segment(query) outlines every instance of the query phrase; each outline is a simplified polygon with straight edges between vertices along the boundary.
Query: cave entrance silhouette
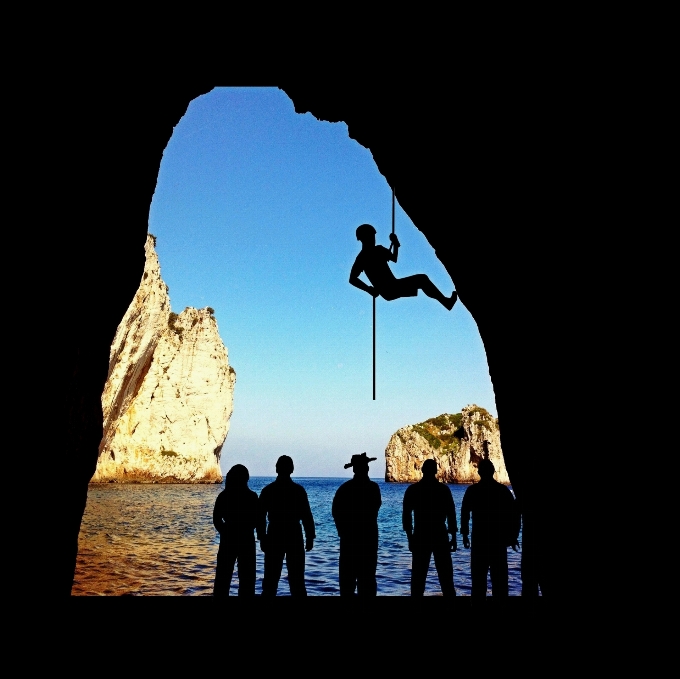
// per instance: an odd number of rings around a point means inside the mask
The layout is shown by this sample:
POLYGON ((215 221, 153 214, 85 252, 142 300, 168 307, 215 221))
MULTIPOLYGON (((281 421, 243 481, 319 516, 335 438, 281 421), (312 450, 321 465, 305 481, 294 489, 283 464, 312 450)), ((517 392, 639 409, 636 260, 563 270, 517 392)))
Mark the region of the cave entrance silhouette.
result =
MULTIPOLYGON (((527 437, 527 418, 535 403, 551 404, 557 413, 572 410, 577 383, 587 379, 579 351, 564 353, 564 344, 580 347, 576 326, 563 312, 573 299, 573 264, 583 261, 582 240, 593 212, 588 201, 599 199, 586 187, 599 185, 600 164, 583 165, 593 154, 593 121, 582 113, 583 95, 560 78, 560 106, 554 105, 531 76, 519 74, 510 85, 462 79, 454 95, 459 104, 452 119, 450 93, 424 89, 406 93, 395 106, 394 85, 354 78, 350 83, 331 78, 323 82, 273 80, 262 84, 282 87, 299 113, 310 112, 318 119, 347 122, 350 137, 369 151, 388 184, 397 187, 399 202, 429 243, 453 280, 460 299, 475 320, 484 343, 502 430, 504 455, 513 487, 524 509, 523 580, 528 592, 566 597, 591 588, 592 574, 563 560, 563 541, 572 523, 563 499, 577 495, 560 462, 570 459, 570 441, 549 421, 542 437, 527 437), (573 235, 556 247, 545 237, 546 222, 573 235), (455 244, 449 224, 455 215, 455 244), (459 257, 466 250, 479 256, 459 257)), ((69 214, 67 227, 45 231, 38 245, 44 257, 38 280, 51 294, 45 318, 58 328, 49 398, 51 405, 45 440, 60 432, 53 453, 60 461, 43 493, 52 511, 52 530, 31 552, 31 577, 44 595, 69 595, 77 551, 77 536, 101 436, 101 394, 108 368, 108 351, 115 329, 136 290, 143 267, 143 247, 159 164, 173 129, 193 99, 229 82, 210 80, 174 81, 172 87, 133 72, 115 91, 62 81, 51 126, 35 129, 43 160, 36 186, 43 192, 45 224, 57 214, 69 214), (96 309, 91 304, 91 290, 97 290, 96 309), (73 160, 66 169, 62 161, 66 156, 73 160)))

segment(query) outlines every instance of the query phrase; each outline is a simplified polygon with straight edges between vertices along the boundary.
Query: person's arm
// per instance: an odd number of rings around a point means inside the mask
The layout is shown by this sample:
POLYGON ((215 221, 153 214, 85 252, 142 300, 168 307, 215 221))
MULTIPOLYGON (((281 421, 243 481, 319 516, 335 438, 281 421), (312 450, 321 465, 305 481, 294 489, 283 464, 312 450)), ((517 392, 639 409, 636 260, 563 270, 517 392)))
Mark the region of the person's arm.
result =
POLYGON ((301 487, 302 493, 301 492, 302 500, 302 524, 304 529, 306 541, 305 550, 310 552, 313 548, 313 544, 316 536, 315 533, 315 528, 314 521, 306 491, 301 487))
POLYGON ((351 269, 349 280, 350 284, 368 293, 373 297, 377 297, 378 293, 375 288, 364 283, 359 277, 363 270, 361 262, 361 252, 357 257, 351 269))
POLYGON ((412 551, 413 522, 412 521, 412 507, 410 499, 410 494, 409 492, 410 488, 407 488, 404 497, 402 515, 402 525, 407 537, 409 551, 412 551))
POLYGON ((267 518, 267 510, 265 493, 261 492, 257 505, 257 513, 256 530, 257 538, 260 542, 260 547, 264 553, 266 549, 266 540, 267 518))
POLYGON ((220 494, 217 498, 215 504, 213 512, 213 523, 217 531, 220 533, 224 525, 221 509, 222 499, 221 501, 222 495, 220 494))
POLYGON ((257 531, 258 523, 258 516, 259 500, 256 492, 251 490, 250 490, 248 495, 249 521, 249 525, 250 535, 253 531, 257 531))
POLYGON ((397 262, 398 258, 398 250, 400 246, 400 243, 395 233, 391 233, 389 237, 390 237, 391 244, 389 250, 390 255, 389 256, 389 260, 394 261, 392 262, 397 262))
POLYGON ((448 532, 452 537, 450 543, 451 551, 457 551, 457 523, 455 505, 450 489, 446 486, 444 486, 448 492, 447 495, 447 520, 448 532))
POLYGON ((469 491, 473 487, 469 487, 466 491, 463 497, 461 512, 461 525, 460 532, 463 537, 463 544, 466 549, 470 548, 469 537, 468 539, 469 531, 470 505, 470 495, 469 491))
POLYGON ((338 499, 342 492, 340 488, 339 488, 334 497, 332 504, 332 514, 336 527, 337 532, 339 537, 342 537, 343 529, 342 519, 340 505, 341 507, 341 499, 338 499))

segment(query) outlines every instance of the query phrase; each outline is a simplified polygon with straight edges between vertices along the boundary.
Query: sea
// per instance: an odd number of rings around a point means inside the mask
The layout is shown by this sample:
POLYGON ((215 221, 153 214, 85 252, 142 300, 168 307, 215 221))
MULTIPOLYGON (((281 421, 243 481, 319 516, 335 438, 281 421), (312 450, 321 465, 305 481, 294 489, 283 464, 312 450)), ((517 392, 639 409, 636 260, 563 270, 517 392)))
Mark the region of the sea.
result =
MULTIPOLYGON (((108 596, 127 595, 150 596, 212 596, 219 536, 212 523, 212 512, 217 495, 223 490, 223 484, 114 484, 91 484, 79 536, 79 550, 72 594, 83 596, 108 596)), ((312 551, 306 553, 305 578, 308 596, 339 596, 338 567, 339 541, 331 513, 332 500, 336 491, 347 478, 292 478, 307 491, 318 534, 312 551)), ((411 557, 401 522, 402 503, 407 484, 396 484, 374 479, 380 486, 382 504, 379 514, 379 548, 377 578, 379 596, 410 596, 411 557)), ((470 551, 463 548, 462 537, 458 533, 458 550, 452 554, 455 587, 459 596, 470 596, 470 551)), ((508 548, 509 588, 511 596, 520 596, 520 554, 508 548)), ((441 596, 436 570, 432 559, 426 583, 425 596, 441 596)), ((467 485, 451 484, 460 528, 460 508, 467 485)), ((263 556, 258 543, 256 596, 262 592, 263 556)), ((249 487, 258 493, 275 477, 251 477, 249 487)), ((289 596, 285 563, 277 595, 289 596)), ((231 583, 230 595, 237 595, 238 582, 236 568, 231 583)))

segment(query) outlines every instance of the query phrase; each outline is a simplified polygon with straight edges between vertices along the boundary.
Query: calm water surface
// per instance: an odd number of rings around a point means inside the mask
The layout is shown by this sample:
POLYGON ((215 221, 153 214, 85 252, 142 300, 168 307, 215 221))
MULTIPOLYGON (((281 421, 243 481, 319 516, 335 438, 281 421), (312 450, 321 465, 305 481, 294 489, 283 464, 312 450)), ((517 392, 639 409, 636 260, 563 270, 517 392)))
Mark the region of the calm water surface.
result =
MULTIPOLYGON (((224 485, 145 485, 97 484, 90 486, 79 538, 79 550, 73 590, 73 595, 212 595, 219 536, 212 523, 212 512, 215 500, 224 485)), ((317 538, 313 550, 306 555, 306 582, 309 595, 339 595, 337 579, 339 541, 331 514, 331 505, 334 494, 345 478, 293 478, 307 490, 316 525, 317 538)), ((401 524, 402 497, 409 484, 391 484, 375 479, 380 485, 382 505, 379 515, 380 542, 377 575, 379 595, 406 596, 410 594, 410 554, 401 524)), ((469 550, 462 549, 462 537, 458 534, 459 550, 453 554, 454 582, 458 595, 470 595, 469 550)), ((508 549, 510 595, 520 595, 520 554, 508 549)), ((426 585, 426 595, 440 595, 436 571, 432 561, 426 585)), ((460 527, 460 509, 466 485, 451 485, 460 527)), ((263 570, 263 556, 258 543, 256 593, 260 594, 263 570)), ((275 477, 253 477, 248 485, 257 493, 275 477)), ((278 594, 289 595, 285 564, 278 594)), ((232 581, 231 594, 236 594, 238 584, 236 571, 232 581)))

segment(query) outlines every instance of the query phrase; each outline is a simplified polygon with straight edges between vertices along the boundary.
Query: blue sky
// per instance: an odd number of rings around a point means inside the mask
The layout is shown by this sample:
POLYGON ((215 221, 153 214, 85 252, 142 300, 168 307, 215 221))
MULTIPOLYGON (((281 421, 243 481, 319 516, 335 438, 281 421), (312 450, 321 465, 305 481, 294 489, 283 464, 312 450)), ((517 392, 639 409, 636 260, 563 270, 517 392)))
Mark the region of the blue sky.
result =
MULTIPOLYGON (((371 477, 384 476, 384 451, 391 434, 401 427, 475 403, 497 414, 483 345, 473 318, 459 301, 450 313, 426 295, 393 301, 377 300, 377 399, 372 401, 372 297, 348 284, 349 270, 360 249, 354 230, 364 221, 373 224, 378 231, 377 242, 388 246, 391 227, 391 189, 377 169, 369 151, 348 137, 346 124, 317 121, 311 114, 297 115, 290 99, 277 88, 218 88, 192 102, 165 149, 149 216, 149 231, 156 235, 162 276, 170 288, 171 307, 178 313, 187 306, 214 308, 219 330, 237 376, 230 432, 222 453, 223 471, 237 463, 245 464, 253 475, 274 475, 274 463, 281 453, 293 456, 296 476, 351 476, 343 467, 353 454, 364 452, 379 459, 371 465, 371 477)), ((454 284, 426 240, 397 204, 396 231, 401 243, 398 263, 390 265, 397 278, 423 272, 448 296, 454 284)))

